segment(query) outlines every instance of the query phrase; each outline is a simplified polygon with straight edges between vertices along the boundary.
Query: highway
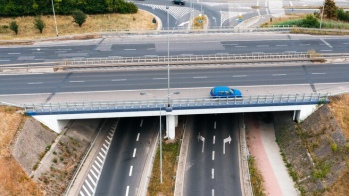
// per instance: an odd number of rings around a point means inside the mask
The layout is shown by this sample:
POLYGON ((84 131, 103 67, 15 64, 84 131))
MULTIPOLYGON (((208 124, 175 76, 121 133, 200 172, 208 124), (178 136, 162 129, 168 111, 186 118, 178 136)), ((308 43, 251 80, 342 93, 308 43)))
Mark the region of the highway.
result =
MULTIPOLYGON (((349 67, 347 63, 345 64, 315 64, 317 65, 306 64, 283 66, 261 66, 255 65, 251 67, 232 66, 228 68, 222 68, 216 67, 179 69, 171 70, 170 77, 171 88, 193 88, 210 87, 218 85, 239 86, 274 85, 276 84, 281 85, 307 84, 311 85, 317 83, 342 83, 349 82, 349 67)), ((10 75, 0 75, 0 95, 13 94, 76 92, 101 91, 114 90, 134 90, 167 89, 167 69, 159 70, 154 70, 129 71, 114 71, 63 73, 46 74, 10 75)), ((316 93, 316 88, 312 90, 316 93)))
POLYGON ((240 182, 239 153, 239 139, 237 114, 221 114, 217 115, 195 115, 194 120, 193 127, 190 134, 190 140, 187 157, 184 184, 183 190, 184 196, 199 195, 220 195, 241 196, 242 194, 240 182), (231 138, 231 143, 227 142, 229 138, 231 138), (226 139, 226 143, 224 143, 223 139, 226 139))
POLYGON ((130 195, 136 195, 139 190, 142 176, 146 169, 146 158, 151 155, 151 145, 156 142, 156 137, 158 133, 158 128, 159 122, 157 117, 146 117, 144 118, 141 117, 137 118, 121 118, 117 128, 105 161, 103 169, 99 179, 95 194, 101 196, 130 195))
MULTIPOLYGON (((169 35, 170 56, 179 55, 239 54, 252 53, 257 53, 261 54, 266 53, 299 52, 307 52, 310 50, 314 50, 319 53, 347 53, 349 44, 348 36, 334 37, 336 36, 308 36, 304 35, 257 33, 237 34, 211 34, 183 35, 169 35)), ((84 41, 79 40, 77 41, 41 42, 28 46, 0 46, 0 65, 20 63, 33 63, 62 61, 66 59, 103 58, 124 57, 167 56, 167 35, 148 36, 127 36, 108 38, 103 38, 84 41)))

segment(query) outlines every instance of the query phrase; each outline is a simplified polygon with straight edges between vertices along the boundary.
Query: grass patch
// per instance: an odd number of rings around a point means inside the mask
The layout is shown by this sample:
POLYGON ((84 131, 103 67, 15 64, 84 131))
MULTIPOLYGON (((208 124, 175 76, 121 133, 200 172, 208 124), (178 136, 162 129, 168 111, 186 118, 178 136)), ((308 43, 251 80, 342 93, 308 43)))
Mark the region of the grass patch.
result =
POLYGON ((248 162, 250 174, 251 183, 253 191, 253 195, 256 196, 265 196, 263 184, 263 178, 260 172, 257 168, 254 157, 250 156, 248 159, 248 162))
POLYGON ((314 50, 309 50, 308 52, 309 56, 310 54, 311 62, 325 62, 327 61, 323 58, 322 57, 321 59, 322 55, 321 53, 318 53, 314 50))
POLYGON ((192 28, 197 29, 204 29, 204 28, 207 23, 207 19, 205 15, 200 15, 202 16, 195 17, 193 23, 194 21, 194 27, 192 28))
POLYGON ((153 169, 148 189, 148 194, 146 194, 151 196, 164 195, 173 195, 175 183, 175 179, 177 163, 177 158, 179 151, 180 145, 178 142, 170 143, 167 144, 163 142, 162 149, 162 156, 163 154, 162 161, 163 165, 162 166, 163 176, 162 174, 163 179, 163 183, 161 185, 160 180, 160 151, 158 148, 157 152, 153 167, 153 169))
MULTIPOLYGON (((60 15, 56 16, 57 20, 58 31, 59 36, 77 34, 99 32, 103 30, 111 29, 116 30, 152 30, 156 29, 157 25, 152 23, 153 16, 146 12, 141 10, 140 10, 135 14, 110 14, 88 15, 86 21, 81 28, 75 23, 73 21, 73 17, 60 15)), ((54 20, 52 15, 41 16, 41 18, 47 26, 43 30, 42 34, 35 28, 33 23, 35 17, 30 16, 26 16, 13 18, 12 17, 8 18, 2 17, 0 21, 0 40, 25 39, 33 39, 49 37, 56 37, 56 30, 54 20), (10 30, 8 26, 12 21, 16 21, 19 26, 19 32, 17 36, 10 30)))
POLYGON ((330 97, 330 101, 328 105, 337 122, 340 126, 342 130, 342 131, 346 137, 347 138, 349 138, 349 94, 346 94, 337 96, 334 97, 330 97))

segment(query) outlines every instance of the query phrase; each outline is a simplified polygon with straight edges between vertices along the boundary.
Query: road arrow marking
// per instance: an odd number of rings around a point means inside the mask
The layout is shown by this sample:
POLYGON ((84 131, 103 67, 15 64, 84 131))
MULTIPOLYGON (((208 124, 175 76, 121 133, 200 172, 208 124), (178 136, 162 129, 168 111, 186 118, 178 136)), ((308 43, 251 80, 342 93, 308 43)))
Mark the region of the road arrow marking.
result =
POLYGON ((226 138, 222 141, 224 142, 223 147, 223 154, 225 154, 225 143, 229 142, 230 145, 231 142, 231 138, 229 134, 229 137, 226 138))
POLYGON ((204 152, 204 146, 205 138, 204 137, 200 135, 200 131, 199 134, 197 138, 199 143, 200 139, 203 143, 202 148, 202 152, 204 152))

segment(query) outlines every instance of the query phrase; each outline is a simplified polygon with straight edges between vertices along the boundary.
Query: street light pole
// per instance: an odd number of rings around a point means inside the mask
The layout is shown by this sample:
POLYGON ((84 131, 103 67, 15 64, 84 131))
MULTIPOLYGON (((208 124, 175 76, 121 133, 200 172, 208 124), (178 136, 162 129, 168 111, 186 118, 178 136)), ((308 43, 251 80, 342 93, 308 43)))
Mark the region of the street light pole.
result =
POLYGON ((54 20, 56 28, 56 35, 58 38, 58 29, 56 19, 55 13, 53 0, 51 0, 52 4, 53 13, 54 17, 54 20))
MULTIPOLYGON (((159 114, 160 120, 159 118, 160 123, 159 130, 159 137, 160 153, 160 181, 161 185, 163 181, 162 178, 162 125, 161 116, 162 118, 161 109, 161 105, 160 101, 163 101, 167 96, 169 99, 170 95, 175 94, 180 94, 180 92, 172 92, 174 93, 170 93, 166 95, 166 96, 159 100, 159 114)), ((140 93, 140 95, 150 95, 154 97, 155 99, 159 99, 156 96, 150 93, 140 93)))
MULTIPOLYGON (((170 94, 170 74, 169 59, 169 6, 166 6, 167 12, 167 22, 168 26, 167 31, 168 29, 167 38, 167 52, 168 50, 167 57, 167 70, 168 74, 167 72, 168 78, 168 95, 170 94)), ((168 98, 168 107, 170 107, 170 100, 169 95, 168 98)))
POLYGON ((320 25, 320 30, 322 26, 322 23, 324 12, 325 0, 324 0, 322 10, 321 18, 320 25))

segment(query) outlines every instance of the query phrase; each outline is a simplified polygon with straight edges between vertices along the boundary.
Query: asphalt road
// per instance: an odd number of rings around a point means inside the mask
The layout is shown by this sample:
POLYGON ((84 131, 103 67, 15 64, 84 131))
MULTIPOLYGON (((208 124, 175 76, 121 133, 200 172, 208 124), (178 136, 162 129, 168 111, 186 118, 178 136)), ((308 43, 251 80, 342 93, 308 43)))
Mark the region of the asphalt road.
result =
POLYGON ((183 191, 185 196, 198 195, 219 195, 240 196, 242 195, 240 178, 239 157, 238 125, 237 114, 221 114, 217 115, 196 115, 191 134, 187 157, 183 191), (231 140, 231 143, 227 142, 223 148, 224 142, 222 141, 230 136, 231 140), (200 136, 205 138, 204 142, 197 137, 200 136))
MULTIPOLYGON (((308 52, 310 49, 320 53, 349 53, 349 43, 348 36, 335 37, 290 35, 250 34, 246 34, 232 34, 184 35, 170 35, 169 40, 170 50, 170 56, 179 55, 199 55, 261 53, 302 52, 308 52)), ((107 38, 91 40, 85 42, 81 41, 44 42, 29 46, 6 46, 0 47, 0 65, 20 63, 33 63, 59 61, 67 59, 101 58, 124 57, 166 56, 167 56, 167 35, 160 36, 139 36, 116 38, 107 38)))
POLYGON ((158 118, 154 117, 138 117, 136 118, 126 118, 120 119, 120 121, 116 131, 105 162, 100 178, 98 182, 95 195, 104 196, 127 195, 136 195, 141 182, 141 177, 144 171, 146 159, 150 155, 151 151, 150 146, 154 143, 157 134, 158 118))
MULTIPOLYGON (((305 84, 311 85, 315 83, 338 83, 349 82, 349 68, 348 64, 326 64, 308 65, 307 64, 294 66, 248 67, 233 66, 230 68, 220 68, 216 67, 210 68, 198 68, 171 70, 170 75, 170 80, 171 88, 191 88, 210 87, 219 85, 238 86, 278 85, 305 84)), ((167 89, 167 69, 161 70, 122 71, 88 72, 64 73, 29 75, 0 75, 0 94, 17 94, 40 93, 78 92, 93 91, 122 90, 159 89, 167 89)))

